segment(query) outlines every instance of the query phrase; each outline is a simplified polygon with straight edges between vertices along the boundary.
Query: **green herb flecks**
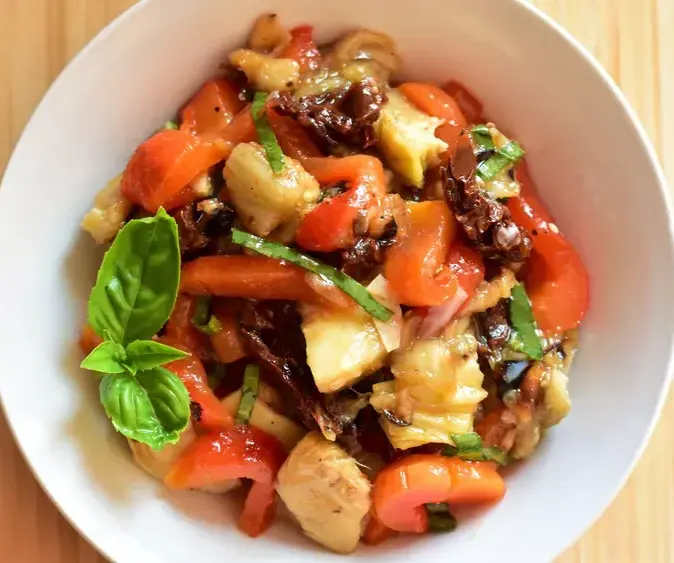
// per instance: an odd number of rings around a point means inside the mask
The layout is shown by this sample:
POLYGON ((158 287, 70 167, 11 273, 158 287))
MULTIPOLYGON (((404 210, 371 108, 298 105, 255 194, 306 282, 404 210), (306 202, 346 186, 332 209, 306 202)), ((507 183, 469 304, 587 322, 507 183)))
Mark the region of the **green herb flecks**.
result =
POLYGON ((453 446, 449 445, 444 448, 441 453, 449 458, 455 456, 468 461, 493 461, 501 465, 507 465, 508 459, 507 455, 499 448, 494 446, 484 446, 481 437, 476 433, 475 432, 460 434, 453 434, 450 436, 455 445, 453 446))
POLYGON ((351 297, 367 312, 379 321, 387 322, 393 314, 389 309, 377 301, 364 286, 344 273, 326 264, 320 262, 280 243, 270 242, 256 236, 233 228, 231 241, 266 256, 291 262, 318 275, 323 276, 351 297))
POLYGON ((486 181, 492 180, 505 169, 514 165, 524 156, 524 150, 514 141, 509 141, 501 147, 497 148, 494 143, 489 129, 486 125, 483 124, 472 127, 471 134, 474 143, 482 149, 491 152, 491 156, 477 165, 476 170, 477 175, 486 181))
POLYGON ((529 298, 523 285, 519 284, 512 289, 509 305, 509 314, 511 323, 514 333, 511 337, 509 344, 516 351, 521 352, 533 359, 540 360, 543 356, 543 347, 542 342, 537 332, 537 328, 529 298))
POLYGON ((211 298, 207 296, 197 298, 195 311, 191 320, 192 324, 196 329, 205 334, 210 336, 219 333, 222 329, 222 325, 218 318, 210 312, 211 298))
POLYGON ((265 106, 267 102, 268 94, 263 92, 256 92, 254 98, 251 110, 252 115, 260 143, 264 149, 270 166, 276 174, 283 170, 285 161, 283 153, 275 135, 268 121, 265 111, 265 106))
POLYGON ((243 383, 241 389, 241 396, 239 405, 237 411, 235 421, 236 425, 247 425, 250 419, 257 397, 260 378, 259 366, 251 364, 246 367, 244 374, 243 383))

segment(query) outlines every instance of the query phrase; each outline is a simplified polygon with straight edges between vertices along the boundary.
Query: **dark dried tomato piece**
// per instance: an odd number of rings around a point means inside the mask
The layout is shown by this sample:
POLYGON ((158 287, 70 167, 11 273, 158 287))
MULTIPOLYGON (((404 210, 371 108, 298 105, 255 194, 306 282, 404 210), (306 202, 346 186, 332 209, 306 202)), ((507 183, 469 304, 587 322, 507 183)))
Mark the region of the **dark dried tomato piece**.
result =
POLYGON ((510 213, 505 205, 482 191, 477 185, 474 177, 476 162, 469 135, 463 135, 460 139, 458 148, 447 169, 446 200, 467 237, 485 257, 502 262, 519 262, 528 257, 532 247, 532 240, 527 230, 518 226, 512 221, 510 213))
POLYGON ((292 117, 311 130, 321 139, 329 145, 334 146, 341 143, 367 148, 376 142, 373 126, 379 117, 382 106, 386 99, 378 85, 370 78, 349 87, 332 90, 322 94, 305 96, 297 100, 289 91, 279 92, 271 101, 271 105, 279 114, 292 117))

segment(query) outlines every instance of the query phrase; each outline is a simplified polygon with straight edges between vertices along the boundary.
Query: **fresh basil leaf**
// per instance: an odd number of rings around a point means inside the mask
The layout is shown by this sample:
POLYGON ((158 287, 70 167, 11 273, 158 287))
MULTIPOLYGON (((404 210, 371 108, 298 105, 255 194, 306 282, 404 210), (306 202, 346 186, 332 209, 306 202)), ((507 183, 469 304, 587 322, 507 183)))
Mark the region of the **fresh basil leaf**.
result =
POLYGON ((275 135, 269 123, 264 110, 267 100, 269 94, 262 92, 256 92, 252 106, 251 111, 254 122, 260 143, 264 149, 270 166, 276 174, 283 170, 285 162, 283 153, 275 135))
POLYGON ((125 371, 125 366, 126 354, 123 346, 115 342, 105 341, 96 347, 81 363, 82 368, 103 373, 110 374, 121 373, 125 371))
POLYGON ((486 150, 494 150, 495 148, 489 129, 486 125, 482 124, 473 127, 470 133, 474 143, 480 147, 486 150))
POLYGON ((121 229, 104 258, 89 301, 88 321, 97 334, 102 335, 107 333, 112 340, 125 344, 140 339, 149 339, 162 327, 170 314, 176 300, 180 271, 180 255, 177 223, 161 208, 154 217, 130 221, 121 229))
POLYGON ((235 422, 238 425, 247 425, 250 419, 257 397, 260 378, 260 371, 257 365, 252 364, 245 367, 243 383, 241 389, 241 396, 239 405, 237 410, 235 422))
POLYGON ((189 354, 183 351, 161 343, 151 340, 137 340, 127 345, 126 351, 127 357, 127 361, 135 366, 138 371, 148 370, 162 365, 188 356, 189 354))
POLYGON ((115 429, 126 437, 146 444, 156 450, 162 448, 166 445, 176 443, 179 439, 181 430, 174 428, 165 428, 158 417, 149 395, 134 376, 127 373, 109 374, 102 378, 99 391, 102 404, 115 429))
POLYGON ((538 335, 537 328, 529 298, 523 285, 519 284, 512 289, 509 306, 509 314, 512 327, 516 333, 511 339, 513 348, 526 354, 533 359, 540 360, 543 356, 543 348, 541 340, 538 335))
POLYGON ((155 414, 165 430, 181 432, 186 428, 190 418, 190 398, 188 392, 180 378, 174 372, 162 367, 157 367, 137 373, 137 379, 151 401, 155 414))

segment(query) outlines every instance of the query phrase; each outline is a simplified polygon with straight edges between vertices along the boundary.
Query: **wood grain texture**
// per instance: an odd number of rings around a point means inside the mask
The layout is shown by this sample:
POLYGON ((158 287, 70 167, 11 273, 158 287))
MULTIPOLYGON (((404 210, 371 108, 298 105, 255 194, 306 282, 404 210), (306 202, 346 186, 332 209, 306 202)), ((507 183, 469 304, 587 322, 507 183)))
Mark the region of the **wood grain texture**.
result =
MULTIPOLYGON (((669 178, 674 178, 674 39, 669 30, 674 26, 674 3, 670 0, 532 0, 541 8, 566 27, 593 52, 618 83, 637 111, 661 158, 669 178)), ((0 0, 0 139, 0 172, 4 169, 12 148, 31 113, 46 89, 67 62, 109 21, 133 4, 135 0, 0 0)), ((670 397, 658 426, 644 455, 626 486, 602 517, 578 542, 559 558, 557 563, 674 563, 674 454, 674 393, 670 397)), ((100 563, 105 560, 77 534, 57 511, 31 475, 16 446, 4 420, 0 414, 0 561, 16 563, 100 563)))

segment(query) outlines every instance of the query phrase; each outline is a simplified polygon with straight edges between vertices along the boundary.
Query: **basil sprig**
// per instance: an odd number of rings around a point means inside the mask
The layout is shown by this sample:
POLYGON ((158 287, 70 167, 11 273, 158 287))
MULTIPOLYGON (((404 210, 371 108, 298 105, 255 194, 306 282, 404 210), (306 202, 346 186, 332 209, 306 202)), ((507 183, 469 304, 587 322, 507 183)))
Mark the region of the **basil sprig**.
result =
POLYGON ((488 152, 490 156, 478 163, 476 170, 477 175, 487 182, 495 177, 503 170, 517 163, 524 155, 523 149, 514 141, 508 141, 504 146, 497 148, 494 143, 489 129, 486 125, 483 124, 474 126, 471 132, 472 141, 483 150, 488 152))
POLYGON ((176 300, 180 271, 180 253, 176 221, 160 208, 154 217, 131 221, 120 230, 102 262, 88 304, 88 321, 93 330, 105 340, 83 360, 81 367, 104 374, 100 384, 100 400, 115 429, 127 437, 144 443, 155 449, 177 442, 190 419, 190 397, 180 378, 162 365, 189 355, 184 352, 151 339, 168 319, 176 300))
POLYGON ((256 92, 254 98, 252 105, 251 112, 260 143, 264 149, 270 166, 275 173, 279 173, 283 170, 285 163, 285 159, 282 150, 266 116, 265 109, 268 97, 268 94, 264 92, 256 92))
POLYGON ((537 331, 537 327, 533 313, 531 303, 524 287, 522 284, 518 284, 512 289, 509 305, 509 314, 513 333, 507 345, 514 350, 523 353, 533 359, 539 360, 543 358, 543 345, 537 331))

